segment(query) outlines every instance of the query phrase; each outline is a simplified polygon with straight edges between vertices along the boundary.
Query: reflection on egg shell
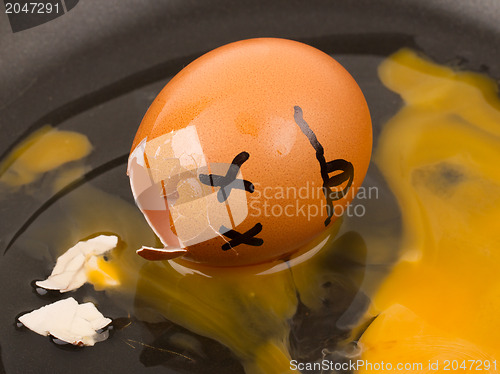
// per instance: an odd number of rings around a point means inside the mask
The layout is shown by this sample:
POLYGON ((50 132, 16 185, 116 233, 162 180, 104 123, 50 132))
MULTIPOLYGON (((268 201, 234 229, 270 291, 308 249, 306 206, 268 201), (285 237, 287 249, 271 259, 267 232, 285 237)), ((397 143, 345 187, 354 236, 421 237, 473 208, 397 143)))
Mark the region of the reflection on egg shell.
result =
POLYGON ((310 241, 329 226, 355 195, 365 176, 371 155, 372 133, 369 111, 361 90, 348 72, 330 56, 310 46, 290 40, 264 38, 240 41, 217 48, 194 61, 177 74, 158 95, 145 115, 134 140, 128 168, 133 193, 142 212, 165 246, 164 250, 145 249, 139 253, 149 259, 167 259, 182 255, 184 259, 216 266, 233 266, 255 264, 285 257, 310 241))

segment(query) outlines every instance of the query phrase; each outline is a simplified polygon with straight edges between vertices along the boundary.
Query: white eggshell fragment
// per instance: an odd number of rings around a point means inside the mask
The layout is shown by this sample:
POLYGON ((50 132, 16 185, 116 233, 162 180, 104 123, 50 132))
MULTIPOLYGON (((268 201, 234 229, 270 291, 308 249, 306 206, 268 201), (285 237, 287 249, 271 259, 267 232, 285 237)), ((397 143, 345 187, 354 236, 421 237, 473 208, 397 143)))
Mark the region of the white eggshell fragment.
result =
POLYGON ((37 281, 36 284, 39 287, 50 290, 58 290, 62 293, 78 289, 88 281, 86 273, 87 267, 92 267, 98 256, 103 255, 117 246, 118 242, 118 237, 111 235, 101 235, 86 241, 81 241, 69 249, 62 255, 58 258, 55 266, 50 276, 45 281, 37 281))
POLYGON ((79 304, 74 298, 68 298, 45 306, 19 317, 19 321, 26 327, 36 333, 46 336, 50 335, 56 338, 71 344, 81 346, 92 346, 97 342, 107 339, 109 331, 97 332, 112 323, 111 319, 104 317, 97 309, 94 304, 90 303, 79 304))

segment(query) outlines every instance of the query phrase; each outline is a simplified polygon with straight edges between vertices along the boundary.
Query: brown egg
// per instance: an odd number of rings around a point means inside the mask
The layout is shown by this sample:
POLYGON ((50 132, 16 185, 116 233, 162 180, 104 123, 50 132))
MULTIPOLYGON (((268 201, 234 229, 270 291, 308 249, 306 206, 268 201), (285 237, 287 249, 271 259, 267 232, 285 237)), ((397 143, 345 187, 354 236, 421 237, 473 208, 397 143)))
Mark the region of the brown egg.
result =
POLYGON ((168 259, 180 256, 185 259, 216 266, 235 266, 261 263, 285 257, 310 241, 332 224, 355 195, 365 176, 371 155, 372 133, 369 111, 362 92, 350 74, 330 56, 310 46, 290 40, 263 38, 235 42, 216 49, 195 60, 175 76, 158 95, 145 115, 134 140, 128 168, 133 193, 146 218, 165 246, 165 249, 144 248, 138 251, 143 257, 154 260, 168 259))

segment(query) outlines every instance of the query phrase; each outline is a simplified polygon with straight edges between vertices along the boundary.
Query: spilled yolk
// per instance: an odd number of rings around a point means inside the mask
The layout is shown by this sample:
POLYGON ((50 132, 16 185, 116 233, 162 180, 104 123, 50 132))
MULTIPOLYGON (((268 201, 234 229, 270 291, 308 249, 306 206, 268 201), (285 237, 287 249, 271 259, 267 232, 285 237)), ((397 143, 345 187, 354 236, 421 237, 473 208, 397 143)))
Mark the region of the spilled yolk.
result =
POLYGON ((87 156, 90 152, 92 147, 87 137, 77 132, 56 130, 49 126, 45 126, 34 133, 20 145, 14 149, 11 153, 0 165, 0 182, 10 186, 21 186, 31 183, 44 173, 55 169, 69 162, 79 160, 87 156))
MULTIPOLYGON (((497 372, 491 361, 500 359, 500 347, 496 333, 500 328, 500 243, 500 136, 500 103, 497 86, 494 81, 480 74, 456 71, 431 62, 409 50, 401 50, 379 66, 379 74, 383 84, 403 97, 405 105, 386 125, 380 138, 375 160, 396 197, 401 209, 404 228, 404 239, 400 260, 373 299, 373 313, 381 312, 360 340, 364 360, 373 362, 423 363, 423 372, 437 372, 428 368, 428 362, 440 361, 439 369, 444 370, 444 360, 490 360, 490 368, 482 367, 483 372, 497 372)), ((365 373, 376 371, 360 370, 365 373)))
POLYGON ((118 280, 118 275, 115 266, 109 264, 103 257, 96 258, 96 263, 88 264, 85 270, 87 278, 89 282, 95 285, 96 290, 104 289, 111 286, 115 286, 119 285, 118 280))
MULTIPOLYGON (((325 265, 325 260, 332 256, 331 246, 338 223, 308 246, 305 250, 315 248, 320 251, 313 257, 289 269, 285 266, 280 270, 274 271, 271 265, 226 269, 201 267, 197 269, 183 268, 178 262, 152 262, 141 259, 132 251, 128 250, 113 254, 111 259, 98 273, 94 270, 88 274, 96 289, 109 289, 109 280, 114 279, 119 286, 114 289, 118 291, 133 291, 138 299, 142 300, 144 308, 152 308, 171 321, 186 327, 196 333, 213 338, 227 346, 239 357, 247 373, 286 373, 290 371, 290 356, 288 350, 289 321, 295 314, 297 307, 297 293, 302 296, 304 304, 314 310, 320 306, 320 282, 331 281, 336 277, 325 265)), ((305 255, 304 251, 300 251, 296 256, 305 255)), ((272 264, 279 267, 280 263, 276 262, 272 264)))

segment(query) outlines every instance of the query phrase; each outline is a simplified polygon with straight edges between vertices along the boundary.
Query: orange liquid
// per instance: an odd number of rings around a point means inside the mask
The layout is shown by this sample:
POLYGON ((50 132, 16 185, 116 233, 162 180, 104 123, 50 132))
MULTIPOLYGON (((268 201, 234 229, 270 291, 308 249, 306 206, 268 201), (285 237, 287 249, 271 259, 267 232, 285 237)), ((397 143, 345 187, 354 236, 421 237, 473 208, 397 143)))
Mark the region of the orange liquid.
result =
MULTIPOLYGON (((500 102, 496 83, 483 75, 470 72, 460 72, 431 62, 409 50, 401 50, 386 60, 379 68, 380 79, 388 88, 400 94, 406 104, 386 125, 380 138, 375 160, 396 196, 403 216, 404 238, 399 261, 373 299, 373 314, 382 312, 364 334, 360 342, 364 359, 373 362, 410 363, 422 363, 422 372, 437 372, 428 365, 439 361, 439 370, 444 370, 445 360, 456 361, 461 365, 465 359, 469 372, 471 360, 483 360, 482 372, 498 372, 492 362, 500 359, 500 345, 495 333, 500 327, 500 277, 500 167, 500 102)), ((411 373, 416 372, 415 368, 400 372, 411 373)), ((363 373, 376 372, 364 369, 363 373)))

